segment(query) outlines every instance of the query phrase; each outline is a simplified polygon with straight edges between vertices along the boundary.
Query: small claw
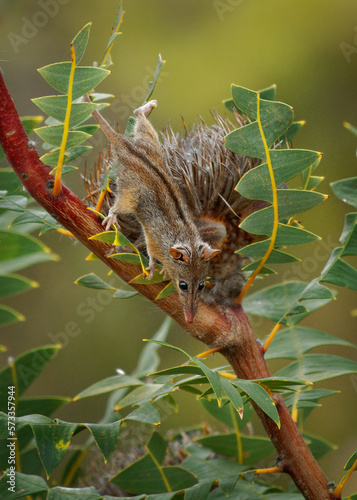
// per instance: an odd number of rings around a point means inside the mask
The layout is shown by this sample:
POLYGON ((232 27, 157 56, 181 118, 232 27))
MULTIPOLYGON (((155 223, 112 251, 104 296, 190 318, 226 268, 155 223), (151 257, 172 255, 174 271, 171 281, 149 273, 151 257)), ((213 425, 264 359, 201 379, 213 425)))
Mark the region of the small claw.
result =
POLYGON ((134 110, 134 115, 137 116, 142 113, 146 116, 147 116, 155 106, 156 108, 158 104, 156 100, 152 100, 146 103, 142 106, 134 110))
POLYGON ((165 268, 166 267, 162 267, 162 268, 159 273, 159 274, 163 274, 165 279, 166 277, 167 279, 168 275, 167 272, 165 268))
POLYGON ((150 266, 144 269, 150 272, 149 273, 145 278, 149 280, 151 280, 153 278, 155 271, 155 265, 154 267, 150 266))
POLYGON ((109 210, 109 214, 103 219, 102 224, 104 226, 105 226, 106 231, 109 231, 112 225, 118 225, 116 215, 112 213, 111 214, 109 210))
POLYGON ((150 272, 149 273, 146 277, 146 279, 151 280, 154 275, 155 271, 155 258, 151 257, 150 256, 149 262, 149 266, 145 269, 150 272))

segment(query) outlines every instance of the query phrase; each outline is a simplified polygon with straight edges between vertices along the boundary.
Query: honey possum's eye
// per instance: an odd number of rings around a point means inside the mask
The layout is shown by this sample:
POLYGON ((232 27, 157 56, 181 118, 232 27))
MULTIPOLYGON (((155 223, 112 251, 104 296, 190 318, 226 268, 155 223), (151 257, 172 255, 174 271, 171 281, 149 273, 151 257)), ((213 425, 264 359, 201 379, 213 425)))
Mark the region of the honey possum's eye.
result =
POLYGON ((179 288, 183 291, 187 291, 188 289, 188 284, 184 281, 179 281, 179 288))
POLYGON ((204 288, 205 284, 204 281, 202 281, 199 283, 198 290, 199 291, 200 291, 204 288))

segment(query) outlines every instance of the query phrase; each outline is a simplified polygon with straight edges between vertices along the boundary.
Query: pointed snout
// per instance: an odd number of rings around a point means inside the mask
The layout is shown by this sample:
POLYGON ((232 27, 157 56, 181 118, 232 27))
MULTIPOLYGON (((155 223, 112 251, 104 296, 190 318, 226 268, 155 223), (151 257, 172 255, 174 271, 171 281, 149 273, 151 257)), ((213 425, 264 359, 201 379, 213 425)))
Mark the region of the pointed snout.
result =
POLYGON ((195 318, 197 311, 197 310, 198 309, 187 306, 185 306, 184 309, 185 320, 187 324, 192 324, 195 318))

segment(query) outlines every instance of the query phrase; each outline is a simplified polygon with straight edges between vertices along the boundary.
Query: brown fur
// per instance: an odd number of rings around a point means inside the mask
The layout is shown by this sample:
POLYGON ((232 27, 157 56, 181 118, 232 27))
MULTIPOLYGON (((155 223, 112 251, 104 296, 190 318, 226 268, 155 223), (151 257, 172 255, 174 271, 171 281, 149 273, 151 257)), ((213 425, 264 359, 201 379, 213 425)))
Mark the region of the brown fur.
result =
POLYGON ((150 259, 148 280, 153 276, 156 260, 163 265, 164 272, 170 276, 176 287, 185 313, 186 321, 191 323, 194 319, 203 285, 209 273, 209 260, 221 252, 219 248, 212 249, 207 241, 211 241, 219 247, 225 236, 225 227, 218 222, 210 223, 209 219, 203 222, 201 230, 207 237, 203 238, 184 197, 166 168, 164 150, 160 144, 157 134, 145 115, 155 104, 149 103, 135 111, 137 117, 133 140, 114 131, 99 113, 94 111, 93 115, 111 142, 118 160, 117 193, 116 200, 104 222, 109 227, 115 221, 118 214, 134 214, 142 226, 146 242, 147 251, 150 259), (187 290, 183 289, 182 282, 187 285, 187 290))

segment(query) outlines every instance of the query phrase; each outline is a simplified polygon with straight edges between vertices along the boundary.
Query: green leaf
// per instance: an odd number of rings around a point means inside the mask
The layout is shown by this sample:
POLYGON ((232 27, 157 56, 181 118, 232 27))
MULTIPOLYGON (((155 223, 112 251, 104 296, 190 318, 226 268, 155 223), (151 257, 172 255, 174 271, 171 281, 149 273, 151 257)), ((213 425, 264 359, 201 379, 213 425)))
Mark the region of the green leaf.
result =
POLYGON ((183 354, 190 359, 192 363, 199 367, 201 371, 207 377, 208 381, 211 385, 219 403, 222 399, 222 389, 220 377, 217 371, 213 371, 197 358, 191 356, 182 349, 164 342, 159 341, 155 340, 155 342, 159 344, 170 348, 179 352, 183 354))
POLYGON ((5 198, 11 195, 20 195, 24 196, 23 190, 23 186, 20 180, 11 167, 6 168, 2 168, 0 171, 1 185, 0 197, 5 198))
POLYGON ((223 405, 219 407, 216 399, 209 400, 207 399, 200 399, 200 402, 207 411, 215 418, 231 429, 235 429, 237 425, 241 431, 252 417, 253 413, 253 409, 250 403, 246 403, 244 407, 243 419, 240 418, 237 412, 232 412, 229 404, 226 405, 224 400, 223 405))
POLYGON ((325 178, 326 177, 320 176, 310 176, 307 184, 306 187, 307 190, 312 190, 316 188, 325 178))
MULTIPOLYGON (((133 284, 138 284, 149 285, 153 284, 162 283, 163 281, 167 281, 167 277, 166 279, 163 274, 161 274, 159 270, 156 269, 154 275, 151 279, 152 280, 148 280, 146 276, 142 273, 137 276, 128 283, 133 284)), ((159 297, 160 293, 156 298, 156 300, 163 297, 159 297)), ((165 290, 166 286, 164 289, 165 290)))
POLYGON ((323 282, 327 282, 354 290, 357 290, 357 271, 355 268, 338 257, 332 264, 328 269, 327 272, 324 270, 320 279, 323 282))
POLYGON ((152 95, 154 91, 156 85, 160 76, 161 71, 163 66, 165 62, 162 58, 160 53, 158 56, 158 60, 156 68, 154 73, 153 80, 149 82, 147 95, 146 96, 144 102, 148 102, 152 95))
POLYGON ((55 229, 61 227, 59 223, 47 212, 43 210, 33 209, 26 209, 26 211, 22 213, 18 216, 12 221, 10 226, 11 228, 22 224, 36 224, 51 225, 55 229))
POLYGON ((128 467, 121 471, 111 479, 111 482, 130 493, 143 493, 147 494, 154 493, 167 492, 167 488, 163 479, 155 463, 149 455, 146 455, 135 462, 128 467))
POLYGON ((45 492, 49 489, 47 484, 43 478, 35 475, 29 475, 17 472, 15 472, 15 493, 13 493, 9 490, 9 486, 8 482, 11 478, 5 472, 0 479, 0 497, 4 499, 10 500, 14 500, 18 499, 23 498, 28 495, 35 495, 40 493, 45 492))
POLYGON ((120 424, 122 422, 119 420, 109 423, 98 424, 90 423, 82 424, 89 429, 92 434, 94 439, 104 458, 106 463, 110 456, 113 452, 119 441, 120 424))
MULTIPOLYGON (((152 342, 148 342, 142 350, 139 358, 137 364, 136 368, 134 372, 134 376, 140 379, 155 371, 159 365, 160 359, 158 352, 160 345, 152 342)), ((171 327, 172 322, 170 318, 166 318, 160 327, 154 335, 153 334, 152 340, 165 341, 167 337, 171 327)))
MULTIPOLYGON (((320 193, 314 191, 310 191, 286 189, 279 189, 277 192, 278 198, 279 216, 279 220, 284 219, 311 209, 325 200, 326 196, 320 193)), ((250 233, 271 235, 273 229, 274 217, 274 211, 273 206, 269 206, 258 211, 254 212, 243 220, 239 227, 250 233)))
POLYGON ((296 121, 298 122, 293 122, 287 130, 282 136, 280 136, 276 143, 280 144, 282 148, 283 147, 290 143, 294 137, 305 124, 305 121, 296 121))
MULTIPOLYGON (((246 272, 249 271, 253 271, 257 268, 258 268, 261 262, 261 260, 250 263, 241 269, 246 272)), ((258 273, 262 275, 266 275, 277 274, 274 270, 266 266, 263 266, 258 273)))
POLYGON ((79 131, 87 134, 91 136, 98 130, 99 130, 100 126, 98 125, 92 124, 88 124, 90 125, 82 125, 75 128, 76 131, 79 131))
MULTIPOLYGON (((270 238, 265 240, 254 243, 246 246, 241 249, 237 250, 236 253, 242 255, 247 256, 253 258, 260 258, 264 256, 269 247, 271 239, 270 238)), ((281 251, 273 249, 266 263, 284 263, 295 262, 301 260, 294 256, 281 251)))
POLYGON ((230 401, 235 409, 242 418, 243 414, 243 402, 242 398, 240 394, 234 385, 230 383, 231 382, 223 377, 221 377, 221 381, 222 387, 227 397, 230 401))
POLYGON ((258 122, 253 122, 238 129, 234 130, 225 136, 225 146, 234 153, 259 158, 265 161, 265 155, 263 142, 260 133, 258 122))
MULTIPOLYGON (((260 95, 260 116, 263 128, 268 144, 273 142, 285 132, 292 122, 293 118, 293 108, 290 106, 281 102, 265 100, 260 95)), ((232 85, 232 96, 237 108, 245 114, 252 120, 257 120, 257 102, 258 92, 236 85, 232 85)))
POLYGON ((71 398, 59 397, 41 397, 23 398, 19 399, 17 406, 17 416, 19 417, 27 415, 36 414, 40 413, 45 416, 50 416, 51 414, 62 406, 71 402, 71 398))
POLYGON ((155 431, 154 431, 151 436, 149 440, 146 444, 145 447, 155 459, 161 465, 166 455, 166 451, 167 445, 165 441, 160 435, 160 434, 155 431))
MULTIPOLYGON (((253 437, 241 435, 244 463, 246 465, 252 465, 261 460, 269 456, 273 452, 274 448, 271 442, 268 438, 258 437, 253 437)), ((233 432, 230 434, 220 434, 199 438, 196 441, 202 445, 211 449, 216 453, 235 458, 238 456, 238 452, 236 436, 233 432)))
POLYGON ((220 404, 222 400, 222 391, 221 378, 217 372, 210 369, 203 363, 196 358, 192 358, 192 360, 198 367, 202 369, 203 372, 207 378, 217 398, 218 402, 218 404, 220 404))
MULTIPOLYGON (((53 125, 51 126, 43 127, 35 129, 36 134, 44 141, 54 146, 59 147, 61 146, 64 130, 64 125, 53 125)), ((66 145, 66 149, 68 149, 78 145, 85 141, 92 136, 80 131, 72 131, 74 130, 68 132, 68 135, 66 145)))
POLYGON ((20 117, 21 123, 22 123, 27 135, 31 135, 30 134, 34 128, 41 124, 43 120, 43 116, 22 116, 24 117, 20 117))
POLYGON ((184 500, 206 500, 211 490, 214 481, 212 479, 207 482, 197 484, 189 488, 186 488, 185 493, 184 500))
MULTIPOLYGON (((278 228, 277 237, 275 242, 276 246, 292 246, 298 245, 305 244, 317 241, 321 239, 320 237, 309 231, 300 228, 293 225, 288 225, 279 223, 278 228)), ((263 228, 261 234, 265 234, 263 228)))
POLYGON ((6 192, 1 191, 0 194, 0 209, 3 209, 15 211, 21 211, 27 206, 28 200, 25 196, 16 195, 8 196, 7 196, 6 192))
POLYGON ((280 358, 299 359, 303 353, 304 354, 314 348, 324 345, 339 345, 349 347, 356 347, 352 344, 344 340, 321 331, 315 329, 298 326, 295 326, 283 329, 278 331, 271 343, 268 350, 265 355, 265 359, 276 359, 280 358))
MULTIPOLYGON (((52 96, 48 96, 32 99, 32 102, 39 107, 42 111, 62 123, 64 123, 67 109, 67 105, 68 99, 66 95, 56 95, 52 96)), ((69 127, 72 128, 88 119, 92 115, 93 111, 99 107, 99 104, 82 102, 80 103, 72 103, 69 127)))
MULTIPOLYGON (((190 487, 197 483, 196 477, 191 473, 181 467, 161 467, 161 463, 164 457, 166 450, 166 442, 163 450, 162 444, 152 437, 146 447, 149 453, 135 462, 112 478, 111 482, 131 493, 143 493, 147 494, 164 493, 170 491, 180 491, 190 487)), ((158 435, 155 432, 153 436, 158 435)))
POLYGON ((273 84, 268 87, 259 91, 261 100, 262 99, 272 101, 276 100, 276 96, 277 88, 276 84, 273 84))
MULTIPOLYGON (((293 118, 293 112, 292 108, 284 103, 260 99, 260 118, 266 140, 269 147, 288 129, 292 122, 293 118)), ((257 121, 253 122, 229 133, 225 138, 226 147, 236 153, 244 154, 258 158, 265 159, 265 152, 257 121)), ((233 85, 232 88, 232 97, 237 108, 253 120, 257 120, 257 103, 258 93, 245 88, 233 85)))
POLYGON ((117 289, 116 288, 109 284, 103 281, 103 280, 93 273, 90 273, 79 278, 74 282, 75 284, 90 288, 97 289, 102 289, 115 291, 117 289))
POLYGON ((232 379, 231 383, 242 391, 244 391, 261 409, 265 413, 277 424, 278 428, 280 428, 280 422, 279 415, 273 400, 269 393, 259 384, 251 381, 238 379, 232 379))
MULTIPOLYGON (((61 347, 58 345, 51 345, 49 346, 45 346, 28 351, 16 358, 14 361, 16 371, 17 387, 17 393, 20 397, 25 390, 37 377, 43 370, 48 362, 57 352, 61 347)), ((0 370, 0 408, 7 408, 6 402, 7 402, 8 387, 14 385, 11 366, 6 366, 0 370)))
POLYGON ((288 311, 292 308, 298 298, 305 288, 307 284, 300 282, 290 282, 271 286, 259 291, 244 298, 243 303, 244 312, 270 319, 275 322, 278 322, 284 315, 288 311))
POLYGON ((357 255, 357 213, 350 213, 345 216, 344 228, 340 237, 340 241, 343 246, 343 250, 341 256, 357 255))
POLYGON ((74 433, 78 426, 78 424, 59 421, 54 421, 50 424, 43 423, 39 424, 35 423, 31 425, 36 441, 38 452, 46 473, 48 479, 52 473, 62 459, 67 450, 74 433))
POLYGON ((171 281, 165 286, 157 296, 155 299, 155 300, 159 300, 166 297, 172 293, 173 293, 177 290, 173 281, 171 281))
POLYGON ((310 386, 308 386, 300 392, 289 396, 284 399, 286 405, 289 409, 296 403, 297 405, 297 408, 304 407, 306 402, 317 402, 321 399, 339 393, 339 391, 333 391, 325 389, 312 389, 310 384, 310 386), (297 398, 297 403, 296 402, 297 398))
POLYGON ((52 254, 50 249, 45 245, 34 237, 12 231, 0 230, 0 245, 1 249, 0 260, 0 273, 8 273, 19 270, 34 264, 49 261, 58 260, 58 256, 52 254))
POLYGON ((89 37, 91 25, 93 23, 87 23, 78 33, 72 41, 73 45, 74 45, 76 66, 79 62, 80 62, 83 56, 86 49, 89 37))
POLYGON ((134 117, 132 116, 130 116, 127 123, 124 133, 124 136, 128 138, 132 138, 134 134, 135 125, 136 121, 134 117))
MULTIPOLYGON (((314 163, 321 160, 321 153, 308 150, 291 149, 287 150, 271 150, 270 153, 276 185, 278 186, 282 183, 287 181, 295 176, 314 163)), ((237 186, 237 191, 245 197, 251 199, 255 199, 264 200, 272 203, 273 199, 271 181, 267 162, 250 170, 242 177, 237 186)))
POLYGON ((139 265, 141 264, 139 256, 135 253, 116 253, 114 254, 110 254, 108 257, 132 264, 139 265))
MULTIPOLYGON (((91 99, 93 99, 93 102, 98 102, 100 101, 109 99, 114 98, 114 94, 104 93, 92 92, 91 95, 91 99)), ((99 110, 101 110, 110 105, 106 103, 102 103, 100 106, 99 110)))
POLYGON ((104 232, 96 234, 96 235, 90 237, 89 239, 92 240, 96 240, 112 244, 114 243, 116 236, 116 232, 114 231, 104 231, 104 232))
POLYGON ((344 122, 343 124, 346 129, 350 131, 353 135, 357 135, 357 127, 347 122, 344 122))
POLYGON ((91 147, 93 146, 76 146, 67 150, 66 154, 66 158, 68 154, 68 161, 72 162, 73 161, 79 157, 79 156, 88 151, 93 148, 91 147))
MULTIPOLYGON (((267 262, 267 264, 288 263, 298 261, 301 260, 292 255, 282 251, 273 249, 266 262, 267 262)), ((256 269, 257 265, 260 260, 258 262, 254 262, 248 265, 243 268, 245 270, 252 269, 256 269)), ((245 253, 245 249, 243 249, 244 254, 245 253)), ((260 257, 263 257, 264 253, 263 255, 260 257)), ((250 250, 247 251, 250 252, 250 250)))
POLYGON ((174 466, 166 466, 162 468, 165 475, 170 485, 171 491, 177 491, 179 492, 186 489, 191 487, 197 484, 197 479, 195 475, 191 473, 187 470, 182 467, 174 466))
POLYGON ((187 458, 186 458, 182 464, 185 468, 197 476, 199 483, 213 481, 213 479, 219 479, 228 475, 234 476, 238 477, 246 468, 246 466, 224 459, 216 459, 206 460, 204 457, 211 454, 210 449, 191 445, 189 446, 187 451, 192 454, 187 458), (195 449, 199 450, 199 455, 197 452, 195 449), (203 456, 201 456, 203 450, 203 456))
MULTIPOLYGON (((110 74, 110 71, 99 67, 89 67, 83 66, 76 68, 74 76, 73 89, 73 100, 77 99, 93 89, 107 76, 110 74)), ((68 86, 71 67, 71 62, 61 62, 59 63, 51 64, 43 67, 38 70, 42 77, 54 88, 58 91, 64 94, 68 94, 68 86)))
POLYGON ((353 465, 357 459, 357 451, 355 451, 349 458, 348 460, 344 466, 344 470, 350 470, 353 465))
MULTIPOLYGON (((105 231, 92 236, 88 239, 101 241, 121 246, 134 248, 130 241, 119 231, 108 230, 110 231, 105 231)), ((93 209, 89 209, 100 217, 104 219, 104 215, 93 209)))
POLYGON ((311 299, 315 300, 320 299, 327 299, 331 300, 335 297, 335 293, 325 286, 320 284, 318 280, 315 278, 308 284, 299 297, 299 301, 306 301, 311 299))
POLYGON ((136 388, 127 395, 120 399, 115 407, 116 411, 129 406, 136 405, 143 405, 149 401, 154 401, 155 399, 174 391, 177 390, 173 383, 167 382, 166 384, 148 383, 136 388))
POLYGON ((140 387, 143 383, 139 380, 133 377, 125 375, 117 375, 105 379, 92 385, 88 388, 82 391, 74 397, 74 401, 88 397, 94 396, 107 393, 124 387, 133 387, 139 385, 140 387))
MULTIPOLYGON (((45 164, 52 167, 57 167, 59 160, 60 147, 47 153, 40 157, 40 160, 45 164)), ((69 158, 69 154, 65 153, 64 158, 64 165, 68 162, 69 158)))
POLYGON ((152 405, 150 401, 148 401, 142 406, 134 410, 126 416, 123 420, 130 420, 137 421, 153 425, 160 425, 160 415, 156 408, 152 405))
POLYGON ((351 205, 357 209, 357 199, 356 195, 357 189, 357 177, 350 178, 344 179, 334 182, 330 184, 335 196, 342 200, 342 201, 351 205))
POLYGON ((0 305, 0 326, 3 326, 12 323, 20 321, 25 321, 25 317, 20 313, 14 309, 8 306, 0 305))
POLYGON ((310 382, 315 382, 357 372, 357 362, 349 359, 333 355, 319 354, 307 354, 300 360, 292 363, 278 372, 276 375, 280 377, 282 376, 292 378, 301 378, 309 381, 310 382))
POLYGON ((243 306, 246 312, 267 318, 273 321, 290 324, 296 324, 309 314, 330 302, 334 295, 325 287, 315 289, 315 293, 309 292, 310 284, 307 285, 302 282, 288 282, 270 287, 269 287, 249 296, 243 301, 243 306))
POLYGON ((319 437, 314 436, 310 434, 304 433, 303 436, 311 451, 316 460, 320 460, 325 454, 333 450, 336 450, 338 447, 326 440, 319 437))
POLYGON ((113 295, 113 298, 118 299, 127 299, 132 297, 138 295, 138 293, 137 291, 133 291, 127 290, 117 289, 113 295))

